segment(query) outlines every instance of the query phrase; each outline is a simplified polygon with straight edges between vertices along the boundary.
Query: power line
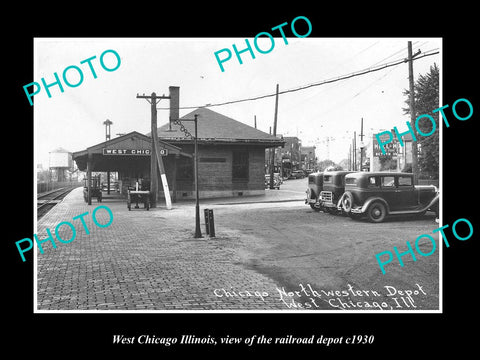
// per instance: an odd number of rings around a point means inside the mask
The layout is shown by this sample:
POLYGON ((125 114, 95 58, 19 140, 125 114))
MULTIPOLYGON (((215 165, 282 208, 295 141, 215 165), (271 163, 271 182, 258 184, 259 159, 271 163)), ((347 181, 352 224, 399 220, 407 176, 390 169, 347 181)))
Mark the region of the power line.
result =
MULTIPOLYGON (((403 53, 407 51, 407 47, 402 47, 402 48, 396 51, 390 55, 380 60, 371 66, 376 66, 376 65, 385 61, 387 61, 386 60, 398 55, 398 54, 403 53)), ((419 42, 415 42, 414 44, 418 43, 419 42)))
MULTIPOLYGON (((390 67, 399 65, 408 61, 408 59, 402 59, 398 60, 362 70, 353 73, 330 79, 324 80, 323 81, 301 86, 296 88, 289 89, 281 91, 277 94, 284 94, 304 90, 313 87, 319 86, 344 80, 358 76, 364 75, 368 73, 379 71, 390 67)), ((275 96, 276 96, 276 92, 271 94, 263 95, 254 97, 236 100, 213 104, 208 104, 200 106, 195 106, 181 107, 178 109, 188 109, 207 108, 226 105, 243 102, 249 101, 253 101, 275 96)), ((433 52, 429 52, 434 50, 428 50, 427 52, 418 55, 413 59, 414 61, 420 59, 424 57, 431 56, 439 53, 439 51, 433 52)), ((156 108, 159 110, 169 110, 169 108, 156 108)))

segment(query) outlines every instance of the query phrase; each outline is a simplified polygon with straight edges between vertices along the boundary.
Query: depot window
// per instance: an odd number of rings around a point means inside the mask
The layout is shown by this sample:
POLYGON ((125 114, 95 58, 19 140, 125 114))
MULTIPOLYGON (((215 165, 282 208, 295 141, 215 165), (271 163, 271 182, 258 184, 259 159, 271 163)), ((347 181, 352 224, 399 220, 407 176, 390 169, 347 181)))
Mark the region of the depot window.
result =
POLYGON ((232 170, 232 180, 248 180, 249 176, 249 155, 248 151, 233 151, 232 170))

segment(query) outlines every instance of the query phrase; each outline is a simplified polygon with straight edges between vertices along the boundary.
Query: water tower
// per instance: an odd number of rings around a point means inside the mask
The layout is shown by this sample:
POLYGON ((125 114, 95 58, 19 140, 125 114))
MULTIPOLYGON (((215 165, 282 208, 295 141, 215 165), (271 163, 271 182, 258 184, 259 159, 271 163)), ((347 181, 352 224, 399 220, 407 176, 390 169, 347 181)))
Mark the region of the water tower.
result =
POLYGON ((52 173, 52 181, 63 182, 67 181, 65 174, 66 170, 72 170, 73 164, 72 157, 72 153, 60 147, 56 149, 49 152, 49 168, 52 173))

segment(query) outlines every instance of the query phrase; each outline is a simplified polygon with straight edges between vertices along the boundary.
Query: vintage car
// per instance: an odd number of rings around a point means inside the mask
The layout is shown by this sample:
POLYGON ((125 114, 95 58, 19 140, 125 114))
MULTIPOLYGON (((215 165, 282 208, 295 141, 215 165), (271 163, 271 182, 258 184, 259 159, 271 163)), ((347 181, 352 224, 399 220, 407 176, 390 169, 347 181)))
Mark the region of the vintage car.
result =
POLYGON ((346 175, 352 173, 352 171, 345 171, 333 171, 325 172, 323 176, 323 189, 320 193, 319 201, 320 205, 320 208, 330 213, 334 214, 338 213, 338 208, 339 202, 345 190, 345 179, 346 175))
POLYGON ((305 204, 309 204, 311 208, 317 211, 321 211, 319 200, 320 193, 323 189, 323 172, 316 172, 308 175, 308 180, 306 194, 305 204))
POLYGON ((303 170, 294 170, 290 175, 288 178, 289 179, 303 179, 305 176, 305 174, 303 170))
POLYGON ((350 174, 345 177, 345 192, 340 201, 339 206, 341 209, 353 218, 358 218, 365 215, 371 222, 380 223, 388 216, 393 215, 423 215, 429 210, 435 212, 438 218, 439 206, 439 190, 433 185, 414 185, 413 174, 409 173, 385 172, 359 172, 350 174))

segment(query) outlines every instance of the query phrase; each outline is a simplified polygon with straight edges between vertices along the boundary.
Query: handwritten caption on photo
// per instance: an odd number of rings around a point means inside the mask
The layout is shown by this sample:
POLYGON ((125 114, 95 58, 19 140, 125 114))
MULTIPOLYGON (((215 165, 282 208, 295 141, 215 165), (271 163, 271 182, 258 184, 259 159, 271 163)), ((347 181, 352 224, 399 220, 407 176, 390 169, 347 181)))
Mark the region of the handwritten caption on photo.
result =
POLYGON ((361 290, 354 288, 351 284, 347 284, 347 288, 340 290, 333 290, 315 289, 309 284, 299 284, 299 290, 288 291, 283 287, 276 287, 276 292, 272 295, 266 291, 255 291, 228 289, 214 289, 213 294, 219 298, 248 298, 255 297, 265 302, 267 298, 271 296, 285 305, 286 309, 301 310, 308 310, 323 309, 322 302, 328 303, 329 308, 343 310, 410 310, 418 308, 415 302, 415 297, 423 297, 428 295, 418 283, 412 289, 399 289, 394 286, 386 285, 383 287, 386 292, 382 292, 375 290, 361 290), (380 299, 372 301, 371 298, 380 299))

